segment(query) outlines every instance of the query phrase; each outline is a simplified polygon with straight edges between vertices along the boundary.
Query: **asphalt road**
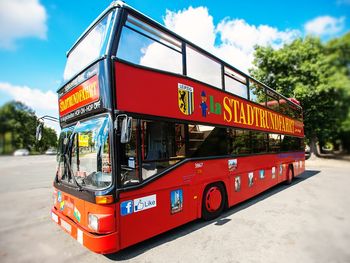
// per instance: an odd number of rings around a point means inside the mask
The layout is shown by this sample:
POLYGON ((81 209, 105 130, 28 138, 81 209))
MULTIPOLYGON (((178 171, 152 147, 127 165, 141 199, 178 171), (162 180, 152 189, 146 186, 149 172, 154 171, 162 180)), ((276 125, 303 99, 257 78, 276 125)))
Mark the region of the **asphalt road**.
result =
POLYGON ((52 180, 55 169, 55 156, 31 156, 27 157, 0 157, 0 262, 102 262, 121 261, 144 262, 315 262, 350 262, 350 162, 329 160, 306 161, 307 171, 293 182, 291 186, 279 185, 250 200, 228 210, 219 219, 209 222, 195 221, 117 253, 107 256, 94 254, 82 246, 51 221, 49 213, 52 202, 52 180))

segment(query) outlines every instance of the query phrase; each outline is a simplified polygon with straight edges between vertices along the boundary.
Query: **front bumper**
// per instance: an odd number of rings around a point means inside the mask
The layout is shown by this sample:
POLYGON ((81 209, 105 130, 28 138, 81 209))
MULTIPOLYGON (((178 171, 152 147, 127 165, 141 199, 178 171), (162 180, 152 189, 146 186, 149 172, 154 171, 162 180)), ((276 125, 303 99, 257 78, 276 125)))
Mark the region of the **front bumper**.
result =
POLYGON ((81 244, 94 252, 102 254, 106 254, 116 252, 119 250, 119 244, 118 240, 117 231, 110 234, 104 235, 96 235, 86 231, 77 225, 77 224, 67 217, 58 212, 55 208, 51 208, 51 219, 55 222, 62 227, 62 229, 68 233, 81 244))

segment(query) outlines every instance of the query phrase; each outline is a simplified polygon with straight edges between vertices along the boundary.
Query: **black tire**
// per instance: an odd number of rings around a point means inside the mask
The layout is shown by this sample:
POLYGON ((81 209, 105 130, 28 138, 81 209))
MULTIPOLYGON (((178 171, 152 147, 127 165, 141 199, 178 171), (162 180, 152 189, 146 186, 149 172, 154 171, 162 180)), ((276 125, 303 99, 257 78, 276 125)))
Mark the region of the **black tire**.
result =
POLYGON ((226 201, 226 193, 224 187, 221 183, 215 183, 208 185, 203 192, 202 203, 202 218, 207 221, 211 220, 218 217, 221 214, 225 207, 226 201), (211 193, 212 195, 215 190, 215 194, 216 196, 219 192, 221 195, 221 200, 220 205, 211 209, 209 206, 211 193), (209 202, 208 200, 209 197, 209 202))
POLYGON ((294 178, 294 174, 293 165, 290 165, 288 169, 288 177, 286 183, 288 185, 290 185, 292 182, 294 178))

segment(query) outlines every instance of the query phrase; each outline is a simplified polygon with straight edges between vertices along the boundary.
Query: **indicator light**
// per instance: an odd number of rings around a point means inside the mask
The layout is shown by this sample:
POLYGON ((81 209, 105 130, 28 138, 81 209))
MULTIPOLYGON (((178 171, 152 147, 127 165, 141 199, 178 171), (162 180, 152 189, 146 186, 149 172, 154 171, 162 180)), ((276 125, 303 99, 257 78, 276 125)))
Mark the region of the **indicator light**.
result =
POLYGON ((112 195, 107 195, 103 196, 96 196, 95 198, 96 204, 109 204, 113 203, 114 199, 112 195))

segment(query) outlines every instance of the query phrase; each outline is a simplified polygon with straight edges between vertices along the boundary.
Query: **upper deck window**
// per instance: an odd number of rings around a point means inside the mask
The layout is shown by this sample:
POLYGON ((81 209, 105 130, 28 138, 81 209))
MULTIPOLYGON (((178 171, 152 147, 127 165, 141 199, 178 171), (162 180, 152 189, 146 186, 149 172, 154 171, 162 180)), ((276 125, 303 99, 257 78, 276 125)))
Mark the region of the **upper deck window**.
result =
POLYGON ((220 64, 207 56, 201 53, 195 49, 187 45, 186 46, 187 72, 188 76, 198 80, 209 84, 215 87, 220 88, 222 87, 221 80, 221 64, 220 64))
POLYGON ((279 98, 278 94, 268 89, 266 89, 266 91, 267 107, 273 110, 278 111, 279 111, 279 98))
POLYGON ((107 15, 90 30, 74 48, 69 55, 67 61, 63 77, 64 81, 68 80, 99 57, 106 54, 106 48, 108 43, 111 30, 112 26, 112 22, 116 11, 113 10, 107 15))
POLYGON ((290 105, 286 102, 288 101, 282 98, 279 102, 280 111, 283 115, 284 114, 288 116, 291 116, 291 112, 289 106, 290 105))
POLYGON ((238 73, 226 67, 225 68, 225 90, 231 93, 247 99, 248 95, 248 94, 245 77, 238 73))
POLYGON ((145 23, 130 15, 129 15, 123 29, 121 36, 117 53, 117 57, 135 64, 150 67, 175 73, 180 74, 182 73, 182 65, 181 42, 169 35, 145 23))
POLYGON ((265 89, 263 86, 256 82, 252 80, 249 80, 249 88, 250 100, 254 102, 258 103, 263 106, 267 105, 266 104, 266 96, 265 89))

